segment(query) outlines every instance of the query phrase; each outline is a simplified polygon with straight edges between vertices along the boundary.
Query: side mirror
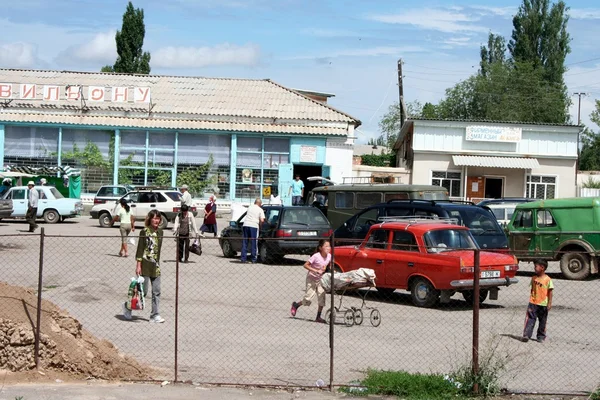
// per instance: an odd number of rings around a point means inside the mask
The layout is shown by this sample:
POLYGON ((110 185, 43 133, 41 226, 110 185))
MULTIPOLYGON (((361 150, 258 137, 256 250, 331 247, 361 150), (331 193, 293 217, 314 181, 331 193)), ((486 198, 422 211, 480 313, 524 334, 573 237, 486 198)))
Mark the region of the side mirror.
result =
POLYGON ((354 247, 355 251, 359 251, 360 247, 359 245, 355 245, 354 247))

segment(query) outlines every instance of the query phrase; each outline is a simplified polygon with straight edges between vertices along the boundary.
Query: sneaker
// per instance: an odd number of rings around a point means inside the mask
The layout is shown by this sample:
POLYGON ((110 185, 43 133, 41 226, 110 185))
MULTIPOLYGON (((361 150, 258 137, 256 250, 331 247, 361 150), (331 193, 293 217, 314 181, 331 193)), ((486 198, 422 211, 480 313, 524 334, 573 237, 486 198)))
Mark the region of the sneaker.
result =
POLYGON ((291 307, 290 312, 293 317, 295 317, 297 310, 299 306, 299 304, 295 302, 293 302, 291 307))
POLYGON ((132 311, 127 308, 127 302, 124 302, 122 308, 123 312, 123 316, 125 320, 131 320, 132 318, 132 311))
POLYGON ((315 322, 320 323, 326 323, 326 320, 320 317, 317 317, 315 321, 315 322))
POLYGON ((545 339, 546 338, 538 338, 535 340, 539 343, 544 343, 545 339))
POLYGON ((525 343, 529 341, 530 338, 526 336, 522 336, 520 340, 525 343))
POLYGON ((204 232, 200 232, 199 235, 200 237, 204 238, 205 236, 204 232))
POLYGON ((166 321, 158 314, 150 318, 149 322, 156 323, 163 323, 166 321))

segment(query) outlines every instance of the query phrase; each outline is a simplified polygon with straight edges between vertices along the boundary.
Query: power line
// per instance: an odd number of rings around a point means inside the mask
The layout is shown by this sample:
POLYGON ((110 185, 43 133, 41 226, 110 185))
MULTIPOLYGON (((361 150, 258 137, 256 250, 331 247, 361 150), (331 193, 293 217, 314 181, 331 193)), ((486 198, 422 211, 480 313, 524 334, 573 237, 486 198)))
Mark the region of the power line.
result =
MULTIPOLYGON (((436 72, 435 75, 463 75, 463 76, 467 73, 440 73, 436 72)), ((420 74, 431 74, 431 72, 424 72, 404 70, 404 72, 420 74)))
POLYGON ((409 63, 410 67, 411 66, 428 69, 435 70, 443 71, 448 72, 453 72, 463 74, 468 73, 472 73, 472 71, 467 72, 467 71, 450 70, 446 69, 431 67, 418 65, 409 63))
POLYGON ((582 61, 566 64, 565 63, 565 67, 568 66, 581 64, 589 62, 594 61, 600 60, 600 57, 595 57, 597 58, 594 58, 582 61))

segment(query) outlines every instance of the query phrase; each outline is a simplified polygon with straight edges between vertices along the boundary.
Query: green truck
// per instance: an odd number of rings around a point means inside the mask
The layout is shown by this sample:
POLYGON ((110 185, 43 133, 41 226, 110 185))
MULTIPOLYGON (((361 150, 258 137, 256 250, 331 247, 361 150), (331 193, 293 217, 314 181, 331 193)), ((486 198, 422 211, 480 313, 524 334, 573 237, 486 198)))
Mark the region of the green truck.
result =
POLYGON ((507 228, 510 249, 520 261, 531 261, 538 258, 542 258, 551 261, 560 261, 561 272, 567 279, 576 280, 586 279, 590 274, 598 273, 598 256, 600 256, 600 198, 565 198, 559 199, 541 200, 518 205, 507 228))

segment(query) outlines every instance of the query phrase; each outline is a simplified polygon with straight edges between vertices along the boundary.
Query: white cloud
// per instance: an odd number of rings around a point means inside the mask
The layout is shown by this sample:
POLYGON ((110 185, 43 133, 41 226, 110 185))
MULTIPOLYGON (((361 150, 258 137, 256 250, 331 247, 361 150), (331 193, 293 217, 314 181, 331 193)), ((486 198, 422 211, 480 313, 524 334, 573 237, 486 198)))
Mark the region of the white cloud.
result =
POLYGON ((590 9, 570 9, 569 12, 570 17, 574 19, 600 19, 600 9, 594 9, 588 8, 590 9))
POLYGON ((80 44, 71 46, 59 54, 59 61, 62 59, 98 64, 103 63, 110 63, 114 62, 117 56, 115 37, 115 30, 102 33, 98 33, 90 40, 80 44))
POLYGON ((324 38, 331 38, 352 37, 357 37, 362 36, 360 33, 351 31, 352 30, 334 29, 312 28, 308 28, 310 29, 305 29, 301 32, 307 35, 312 36, 324 38))
POLYGON ((473 41, 472 43, 470 37, 450 37, 448 38, 443 40, 443 43, 448 45, 452 47, 462 47, 469 46, 473 45, 473 41))
POLYGON ((454 11, 438 9, 431 9, 425 8, 419 9, 408 10, 400 14, 382 15, 371 15, 369 19, 380 22, 391 24, 411 25, 423 29, 438 31, 449 33, 462 32, 488 32, 490 28, 470 23, 478 20, 478 18, 469 16, 465 13, 454 11))
POLYGON ((417 46, 391 47, 392 46, 379 46, 377 47, 363 48, 347 49, 329 52, 325 54, 313 55, 302 55, 287 57, 283 59, 288 60, 310 60, 312 59, 324 62, 324 61, 339 57, 367 57, 390 56, 400 56, 407 53, 421 53, 427 51, 425 48, 417 46))
POLYGON ((38 65, 39 60, 37 53, 37 47, 29 43, 18 42, 16 43, 9 43, 0 45, 0 67, 5 68, 32 68, 38 65))
POLYGON ((470 8, 477 11, 482 15, 490 15, 504 17, 510 17, 517 13, 517 7, 497 7, 478 5, 471 5, 470 8))
POLYGON ((210 47, 164 47, 152 52, 152 59, 151 66, 161 68, 194 68, 210 66, 236 65, 239 66, 254 66, 260 63, 260 50, 258 46, 253 44, 249 44, 241 46, 225 43, 210 47))

